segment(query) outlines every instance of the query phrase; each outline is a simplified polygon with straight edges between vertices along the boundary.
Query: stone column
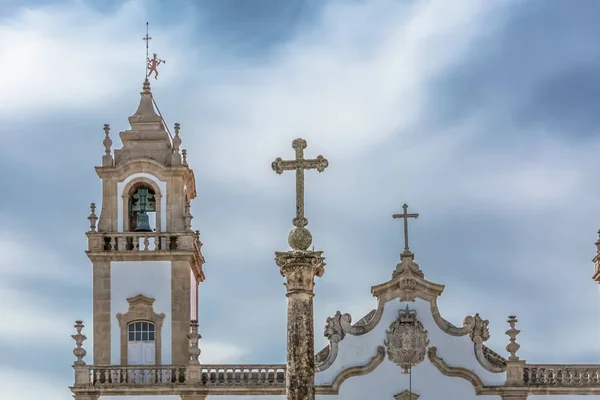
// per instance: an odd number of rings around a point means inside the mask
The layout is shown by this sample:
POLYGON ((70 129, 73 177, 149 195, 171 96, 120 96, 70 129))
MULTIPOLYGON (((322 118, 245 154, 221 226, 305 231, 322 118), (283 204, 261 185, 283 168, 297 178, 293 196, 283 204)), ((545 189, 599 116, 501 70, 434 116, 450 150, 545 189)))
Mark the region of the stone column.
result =
POLYGON ((313 304, 314 290, 314 276, 323 276, 325 263, 321 251, 298 250, 301 246, 295 245, 293 236, 306 234, 301 230, 308 232, 305 228, 296 228, 290 235, 290 243, 294 250, 286 252, 276 252, 276 262, 280 269, 281 273, 286 279, 286 283, 288 303, 286 384, 286 400, 314 400, 315 396, 314 381, 315 368, 314 343, 313 304))
POLYGON ((94 334, 93 349, 93 361, 94 365, 111 365, 111 270, 109 261, 95 261, 93 264, 93 330, 94 334))
POLYGON ((190 272, 190 265, 189 261, 172 261, 171 274, 171 333, 172 337, 171 348, 171 363, 179 365, 187 364, 189 357, 188 351, 189 347, 189 341, 188 337, 190 320, 190 287, 191 283, 190 272))

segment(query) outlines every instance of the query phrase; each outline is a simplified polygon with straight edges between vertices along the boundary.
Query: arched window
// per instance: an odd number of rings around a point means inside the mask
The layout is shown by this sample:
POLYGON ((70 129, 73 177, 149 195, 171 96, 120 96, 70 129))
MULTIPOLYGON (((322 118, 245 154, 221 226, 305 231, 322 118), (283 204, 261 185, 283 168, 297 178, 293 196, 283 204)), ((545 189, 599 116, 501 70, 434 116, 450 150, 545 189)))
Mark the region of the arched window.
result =
POLYGON ((120 337, 120 353, 121 365, 160 364, 162 359, 161 354, 162 344, 161 331, 164 320, 166 316, 164 313, 156 314, 153 307, 154 299, 138 294, 137 296, 127 299, 129 306, 129 310, 125 313, 117 313, 116 317, 118 321, 121 334, 120 337))
POLYGON ((151 186, 142 182, 132 187, 129 196, 128 212, 129 224, 129 231, 150 232, 156 229, 156 212, 155 191, 151 186))
POLYGON ((127 345, 128 359, 128 365, 138 365, 155 364, 156 346, 155 340, 156 328, 154 323, 146 321, 136 321, 128 324, 128 341, 127 345))

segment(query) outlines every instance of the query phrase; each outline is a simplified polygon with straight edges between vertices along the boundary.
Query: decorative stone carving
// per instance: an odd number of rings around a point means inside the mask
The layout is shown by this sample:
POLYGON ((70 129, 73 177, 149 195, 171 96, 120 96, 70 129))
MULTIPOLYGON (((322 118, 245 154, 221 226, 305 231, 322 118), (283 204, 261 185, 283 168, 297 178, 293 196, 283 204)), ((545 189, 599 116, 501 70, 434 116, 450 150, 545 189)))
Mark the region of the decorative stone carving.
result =
POLYGON ((96 223, 98 219, 97 215, 95 213, 96 208, 96 204, 91 202, 90 207, 91 214, 87 217, 90 222, 90 232, 96 232, 96 223))
POLYGON ((184 212, 184 228, 186 232, 190 232, 192 231, 191 226, 191 222, 193 218, 193 217, 190 211, 191 205, 190 201, 186 201, 185 203, 184 212))
POLYGON ((86 365, 85 361, 83 359, 87 353, 85 349, 82 346, 83 341, 87 339, 81 332, 84 327, 82 320, 76 320, 74 326, 77 333, 70 336, 76 341, 76 347, 73 351, 74 356, 75 355, 77 359, 74 363, 76 365, 86 365))
POLYGON ((468 334, 473 341, 476 337, 480 337, 482 340, 484 342, 488 340, 490 336, 489 331, 489 321, 482 319, 478 313, 474 316, 474 325, 473 330, 468 334))
POLYGON ((105 148, 105 155, 103 155, 102 160, 102 165, 105 166, 111 166, 114 164, 114 160, 111 154, 111 147, 113 143, 109 135, 110 135, 110 128, 109 124, 104 124, 104 127, 105 137, 103 141, 103 144, 105 148))
POLYGON ((181 149, 182 159, 182 163, 184 166, 188 166, 187 157, 187 151, 188 150, 184 149, 182 151, 181 149))
POLYGON ((395 395, 394 394, 394 399, 399 400, 417 400, 420 396, 417 394, 413 393, 408 390, 405 390, 401 392, 395 395))
POLYGON ((489 327, 489 321, 482 318, 476 313, 472 320, 473 322, 473 329, 469 332, 469 336, 474 344, 474 350, 476 359, 482 367, 491 372, 498 373, 506 371, 506 360, 498 354, 482 344, 490 338, 489 327))
POLYGON ((516 354, 520 347, 520 346, 516 341, 516 336, 521 332, 517 328, 516 330, 515 325, 518 321, 514 315, 510 315, 508 321, 510 328, 505 332, 509 337, 509 343, 506 347, 506 349, 510 354, 508 361, 518 361, 519 357, 516 354))
POLYGON ((337 311, 333 317, 328 317, 326 321, 326 325, 324 331, 324 336, 328 338, 331 341, 338 343, 345 337, 345 333, 342 328, 340 320, 342 316, 340 311, 337 311))
POLYGON ((190 320, 190 333, 187 335, 189 340, 189 347, 188 351, 189 357, 189 365, 198 365, 199 363, 198 358, 201 352, 198 344, 201 337, 198 332, 198 320, 190 320))
POLYGON ((406 309, 399 311, 397 319, 391 324, 390 328, 386 331, 387 335, 386 339, 384 343, 387 348, 388 359, 404 369, 403 373, 408 373, 410 368, 418 364, 423 361, 429 344, 428 335, 421 322, 417 320, 417 314, 416 310, 410 310, 407 304, 406 309))

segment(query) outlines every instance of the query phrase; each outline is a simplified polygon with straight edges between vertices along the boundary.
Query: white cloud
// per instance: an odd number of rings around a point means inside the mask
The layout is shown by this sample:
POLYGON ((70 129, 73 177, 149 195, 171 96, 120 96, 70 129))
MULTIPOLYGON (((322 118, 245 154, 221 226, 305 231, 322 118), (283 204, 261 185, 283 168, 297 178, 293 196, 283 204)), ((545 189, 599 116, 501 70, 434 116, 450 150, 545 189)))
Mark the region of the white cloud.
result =
POLYGON ((77 268, 52 249, 41 242, 17 231, 11 231, 5 228, 0 230, 0 281, 6 283, 10 281, 36 279, 82 287, 91 285, 91 267, 87 265, 85 269, 77 268))
POLYGON ((308 139, 310 155, 326 149, 329 156, 338 159, 350 159, 410 126, 423 114, 424 85, 445 69, 461 60, 468 48, 467 44, 479 34, 495 7, 487 3, 464 1, 459 5, 442 2, 424 2, 410 8, 401 2, 363 3, 350 6, 335 3, 315 30, 296 38, 273 56, 274 60, 264 68, 239 71, 238 84, 202 89, 198 96, 209 95, 215 107, 232 116, 226 120, 202 121, 210 135, 194 140, 193 144, 199 148, 211 148, 204 165, 219 165, 211 173, 211 178, 265 185, 265 161, 281 154, 290 147, 291 140, 299 135, 308 139), (244 160, 244 169, 239 171, 240 162, 225 162, 229 159, 244 160), (366 25, 361 22, 367 17, 379 23, 366 25), (398 17, 408 22, 398 24, 398 17))
MULTIPOLYGON (((142 40, 147 11, 144 2, 138 0, 123 2, 114 14, 95 11, 82 1, 73 0, 46 6, 21 8, 10 18, 6 18, 0 26, 0 90, 3 94, 0 104, 0 116, 17 116, 35 111, 45 113, 66 109, 74 110, 85 110, 102 105, 104 100, 119 98, 123 87, 140 88, 143 78, 145 50, 142 40)), ((173 31, 152 28, 162 33, 153 36, 152 43, 158 48, 165 49, 174 47, 167 44, 174 42, 173 31)), ((165 84, 177 74, 177 67, 184 64, 176 62, 179 54, 171 52, 170 73, 164 73, 161 77, 165 84)))
MULTIPOLYGON (((75 322, 69 318, 69 311, 61 311, 56 306, 52 306, 53 300, 47 296, 39 295, 32 291, 27 291, 7 288, 3 284, 0 288, 0 313, 3 322, 0 326, 0 337, 5 342, 17 343, 25 340, 37 342, 40 338, 40 331, 34 327, 44 326, 44 343, 63 347, 68 355, 75 343, 70 336, 75 331, 71 328, 75 322)), ((87 329, 86 336, 91 340, 91 330, 87 329)), ((92 321, 90 317, 87 321, 92 321)))
POLYGON ((211 340, 206 340, 202 339, 200 343, 201 353, 200 359, 203 364, 227 364, 236 363, 248 352, 243 348, 230 343, 211 340))
POLYGON ((63 400, 72 396, 66 382, 61 382, 65 385, 61 385, 44 374, 37 373, 30 368, 26 370, 18 370, 6 367, 0 366, 0 396, 4 399, 39 400, 41 399, 50 400, 63 400))

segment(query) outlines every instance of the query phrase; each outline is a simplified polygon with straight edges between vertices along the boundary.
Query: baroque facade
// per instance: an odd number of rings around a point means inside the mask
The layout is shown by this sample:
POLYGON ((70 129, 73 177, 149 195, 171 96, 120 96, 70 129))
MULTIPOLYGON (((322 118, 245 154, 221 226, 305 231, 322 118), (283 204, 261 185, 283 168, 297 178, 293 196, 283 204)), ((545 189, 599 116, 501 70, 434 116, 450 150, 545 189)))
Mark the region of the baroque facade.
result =
MULTIPOLYGON (((297 213, 289 239, 290 250, 275 253, 275 260, 286 283, 288 303, 287 363, 279 365, 209 365, 200 362, 198 323, 198 285, 204 281, 202 247, 199 231, 192 231, 191 201, 196 197, 194 172, 189 168, 177 123, 172 136, 155 106, 150 83, 145 79, 138 109, 129 119, 131 129, 120 133, 122 147, 113 151, 109 125, 105 125, 105 155, 96 171, 102 182, 102 201, 98 216, 92 202, 87 253, 93 268, 93 365, 87 364, 83 321, 76 321, 73 395, 76 400, 92 400, 117 396, 169 396, 186 400, 200 400, 210 396, 256 396, 262 398, 297 400, 326 399, 362 400, 369 399, 423 400, 444 398, 465 400, 478 398, 522 400, 535 395, 600 395, 600 365, 530 364, 519 358, 517 317, 508 316, 506 357, 484 345, 490 336, 487 321, 478 314, 465 317, 461 326, 455 326, 440 315, 437 304, 445 286, 427 280, 408 245, 408 218, 416 218, 419 214, 408 214, 406 204, 403 213, 393 216, 404 220, 405 248, 389 280, 371 288, 376 308, 355 323, 350 315, 338 312, 326 320, 324 333, 330 344, 314 354, 313 301, 315 278, 323 275, 326 265, 321 251, 308 250, 312 240, 304 213, 304 169, 324 171, 329 164, 324 157, 304 158, 305 141, 297 138, 293 143, 296 157, 292 160, 276 159, 271 166, 276 173, 296 171, 297 213)), ((596 242, 595 273, 593 279, 600 283, 600 239, 596 242)))

